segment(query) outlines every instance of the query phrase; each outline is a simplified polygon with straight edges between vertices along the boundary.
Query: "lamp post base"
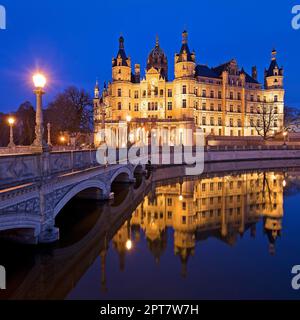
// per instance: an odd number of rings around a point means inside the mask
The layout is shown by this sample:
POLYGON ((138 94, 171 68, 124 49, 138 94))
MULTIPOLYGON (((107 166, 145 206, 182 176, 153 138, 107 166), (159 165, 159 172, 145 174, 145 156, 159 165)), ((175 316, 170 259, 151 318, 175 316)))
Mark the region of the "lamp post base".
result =
POLYGON ((12 149, 16 147, 16 145, 12 142, 11 141, 8 145, 8 148, 12 149))
POLYGON ((37 153, 50 152, 52 150, 52 146, 50 146, 45 143, 39 144, 34 142, 30 147, 30 149, 33 153, 37 153))

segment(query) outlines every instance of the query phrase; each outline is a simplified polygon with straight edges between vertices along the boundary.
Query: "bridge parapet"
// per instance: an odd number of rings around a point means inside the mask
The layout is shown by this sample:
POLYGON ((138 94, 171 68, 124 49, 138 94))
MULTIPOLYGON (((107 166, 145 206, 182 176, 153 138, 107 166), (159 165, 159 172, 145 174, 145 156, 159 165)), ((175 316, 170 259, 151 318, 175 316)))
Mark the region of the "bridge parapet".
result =
POLYGON ((96 150, 82 150, 78 151, 57 152, 38 154, 24 154, 2 155, 0 157, 0 189, 7 188, 22 184, 50 178, 56 175, 77 170, 87 169, 99 166, 96 160, 96 150))

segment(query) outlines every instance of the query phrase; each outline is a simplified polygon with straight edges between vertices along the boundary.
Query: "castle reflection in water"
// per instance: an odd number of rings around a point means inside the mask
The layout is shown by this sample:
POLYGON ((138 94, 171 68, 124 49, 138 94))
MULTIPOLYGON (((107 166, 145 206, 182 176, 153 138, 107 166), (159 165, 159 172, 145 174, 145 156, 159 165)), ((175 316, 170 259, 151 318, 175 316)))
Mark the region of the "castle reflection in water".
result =
POLYGON ((260 173, 249 173, 231 176, 213 177, 204 178, 200 180, 182 181, 158 187, 149 194, 133 213, 131 219, 125 223, 113 238, 113 246, 119 253, 121 269, 124 269, 126 252, 139 241, 143 233, 147 240, 148 247, 158 263, 166 248, 168 239, 166 231, 170 228, 174 230, 174 253, 179 257, 182 264, 182 275, 186 277, 188 259, 195 254, 197 242, 205 240, 212 236, 229 245, 234 245, 239 238, 249 231, 252 237, 256 237, 256 224, 263 218, 264 231, 269 242, 269 250, 271 255, 275 255, 275 245, 277 238, 281 235, 283 212, 283 192, 286 181, 283 173, 267 172, 260 173))

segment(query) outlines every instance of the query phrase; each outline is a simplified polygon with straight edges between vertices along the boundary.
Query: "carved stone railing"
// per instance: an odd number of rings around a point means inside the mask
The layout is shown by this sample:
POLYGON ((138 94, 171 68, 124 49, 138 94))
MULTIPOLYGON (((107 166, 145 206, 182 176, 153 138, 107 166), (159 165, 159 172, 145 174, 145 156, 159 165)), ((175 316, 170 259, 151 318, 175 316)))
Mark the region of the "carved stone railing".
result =
POLYGON ((86 150, 82 151, 77 151, 55 152, 39 154, 24 154, 2 155, 0 157, 0 189, 11 187, 18 185, 25 184, 29 182, 36 182, 43 179, 47 179, 59 174, 91 168, 100 166, 99 165, 96 160, 96 150, 86 150))

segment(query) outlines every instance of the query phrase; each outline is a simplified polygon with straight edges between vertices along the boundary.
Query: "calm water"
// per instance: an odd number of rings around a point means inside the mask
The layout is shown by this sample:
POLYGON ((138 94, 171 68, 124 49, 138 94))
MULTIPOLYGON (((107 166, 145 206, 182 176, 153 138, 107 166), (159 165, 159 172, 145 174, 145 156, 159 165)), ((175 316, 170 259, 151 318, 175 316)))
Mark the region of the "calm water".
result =
POLYGON ((43 298, 50 299, 272 299, 300 299, 300 293, 291 288, 291 268, 300 262, 300 171, 292 170, 283 172, 274 170, 265 172, 229 173, 211 176, 207 175, 192 180, 180 179, 154 185, 140 177, 136 186, 114 185, 116 197, 113 203, 105 204, 75 199, 68 204, 57 218, 57 225, 60 229, 62 239, 56 245, 48 247, 29 247, 0 242, 0 265, 6 266, 8 274, 8 290, 0 298, 21 299, 43 298))

